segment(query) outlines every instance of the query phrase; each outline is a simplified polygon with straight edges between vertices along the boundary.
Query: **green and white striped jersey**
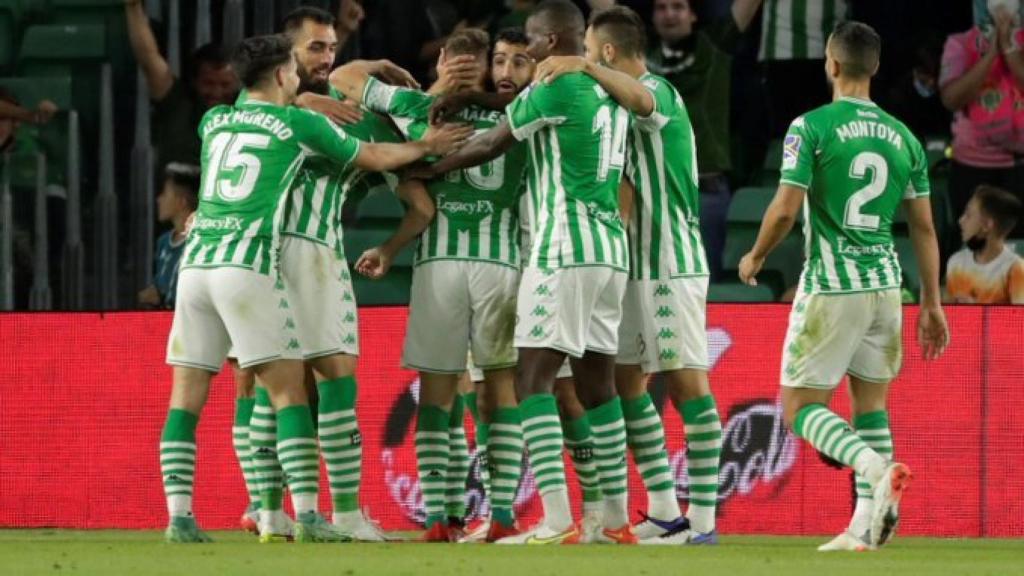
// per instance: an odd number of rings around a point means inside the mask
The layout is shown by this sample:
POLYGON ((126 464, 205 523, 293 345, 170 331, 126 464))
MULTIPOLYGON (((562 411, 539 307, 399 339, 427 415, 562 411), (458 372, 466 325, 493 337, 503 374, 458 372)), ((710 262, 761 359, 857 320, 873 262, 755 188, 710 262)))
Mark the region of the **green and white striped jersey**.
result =
POLYGON ((762 15, 762 31, 759 57, 761 61, 778 60, 823 59, 827 38, 838 24, 847 19, 848 9, 847 0, 765 0, 762 15))
MULTIPOLYGON (((322 157, 308 159, 303 165, 290 193, 290 197, 285 206, 283 234, 299 237, 333 248, 339 257, 344 256, 341 216, 343 203, 352 189, 363 182, 366 173, 352 165, 341 168, 331 160, 322 157)), ((384 120, 372 113, 365 113, 359 122, 340 127, 344 132, 353 138, 366 142, 397 142, 402 141, 384 120)), ((329 96, 341 100, 345 97, 331 86, 329 96)))
MULTIPOLYGON (((518 213, 519 197, 523 193, 527 158, 525 146, 515 146, 501 156, 483 165, 451 172, 427 183, 428 190, 435 202, 437 210, 435 218, 420 237, 415 259, 416 265, 435 260, 463 260, 484 261, 519 268, 520 256, 518 213)), ((391 86, 371 78, 366 85, 363 102, 369 109, 390 115, 405 136, 413 140, 422 138, 429 124, 429 109, 434 97, 417 90, 391 86)), ((472 123, 478 133, 494 127, 505 118, 501 112, 470 107, 459 113, 458 121, 472 123)))
POLYGON ((593 79, 581 73, 563 75, 550 84, 533 84, 522 92, 507 108, 509 124, 516 139, 528 141, 530 156, 528 190, 538 214, 532 223, 530 266, 546 269, 586 266, 605 266, 625 271, 629 268, 628 245, 618 203, 618 189, 624 168, 630 117, 593 79))
POLYGON ((928 161, 920 143, 905 125, 868 100, 844 98, 816 109, 794 120, 784 140, 780 182, 807 189, 804 207, 804 224, 807 257, 801 279, 801 288, 806 293, 839 293, 860 292, 900 287, 902 277, 891 230, 901 200, 929 196, 928 161))
POLYGON ((200 123, 199 132, 202 139, 202 177, 198 210, 183 256, 183 267, 241 267, 265 274, 275 274, 284 203, 301 166, 307 158, 325 157, 336 163, 340 170, 352 163, 359 153, 359 141, 349 137, 320 114, 292 107, 283 107, 259 101, 249 100, 232 106, 217 106, 207 112, 200 123))
POLYGON ((647 73, 639 79, 652 95, 656 107, 648 118, 634 117, 627 167, 635 192, 630 225, 628 229, 630 244, 630 279, 655 280, 678 277, 706 276, 709 272, 699 226, 698 172, 693 130, 686 108, 680 95, 665 78, 647 73))

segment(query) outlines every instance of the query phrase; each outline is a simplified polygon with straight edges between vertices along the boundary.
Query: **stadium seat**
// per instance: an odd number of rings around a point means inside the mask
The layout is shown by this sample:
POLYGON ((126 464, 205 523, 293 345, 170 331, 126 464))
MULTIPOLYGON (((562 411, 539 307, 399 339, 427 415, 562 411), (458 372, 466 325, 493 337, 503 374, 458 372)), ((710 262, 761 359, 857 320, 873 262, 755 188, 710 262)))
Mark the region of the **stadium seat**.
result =
POLYGON ((757 180, 759 185, 775 187, 778 183, 782 156, 782 140, 776 139, 769 142, 763 162, 757 180))
POLYGON ((404 209, 400 200, 387 187, 376 187, 358 204, 357 217, 362 224, 369 220, 382 220, 391 221, 400 220, 404 214, 404 209))
MULTIPOLYGON (((733 279, 741 258, 754 244, 763 216, 775 193, 775 188, 742 188, 736 191, 731 202, 727 219, 727 232, 723 258, 723 267, 727 272, 727 277, 733 279)), ((795 229, 773 252, 767 260, 761 277, 776 293, 780 293, 797 282, 803 262, 803 243, 802 234, 795 229)))
MULTIPOLYGON (((48 183, 63 184, 66 176, 67 140, 67 114, 60 114, 47 124, 42 126, 23 125, 20 129, 18 138, 33 142, 28 148, 34 152, 24 157, 17 155, 12 158, 12 186, 31 188, 35 186, 35 174, 36 160, 34 156, 35 149, 43 152, 47 155, 48 183)), ((72 107, 72 85, 70 76, 40 78, 0 78, 0 86, 12 93, 22 106, 33 108, 42 100, 47 99, 53 101, 62 111, 72 107)))
POLYGON ((38 72, 45 70, 60 70, 65 71, 75 66, 74 61, 87 60, 99 60, 104 58, 106 49, 105 28, 100 25, 36 25, 28 28, 25 32, 19 56, 19 67, 31 69, 33 76, 50 75, 38 72))
POLYGON ((899 262, 902 269, 904 286, 914 294, 916 298, 920 291, 920 287, 921 283, 918 268, 918 262, 911 240, 907 237, 895 237, 894 243, 899 258, 899 262))
POLYGON ((356 295, 356 300, 359 306, 407 305, 409 303, 412 272, 412 268, 407 266, 397 266, 392 268, 385 278, 378 280, 372 280, 357 274, 353 274, 353 284, 356 295))
POLYGON ((749 286, 736 282, 728 282, 726 283, 714 283, 709 285, 708 296, 708 302, 722 303, 735 302, 771 302, 775 301, 775 295, 770 288, 762 284, 755 286, 749 286))
POLYGON ((21 29, 22 13, 20 4, 17 0, 0 0, 0 72, 10 69, 14 62, 19 30, 21 29))

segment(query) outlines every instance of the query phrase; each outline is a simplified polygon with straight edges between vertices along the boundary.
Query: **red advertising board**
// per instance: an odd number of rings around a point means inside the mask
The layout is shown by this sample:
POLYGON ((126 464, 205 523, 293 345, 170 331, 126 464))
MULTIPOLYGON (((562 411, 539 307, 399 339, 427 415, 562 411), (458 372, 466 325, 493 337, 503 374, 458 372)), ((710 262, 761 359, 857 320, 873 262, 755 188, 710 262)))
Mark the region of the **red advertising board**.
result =
MULTIPOLYGON (((162 363, 171 316, 165 313, 67 314, 0 314, 0 403, 0 527, 155 528, 166 522, 158 464, 157 444, 169 395, 170 369, 162 363)), ((897 456, 914 470, 916 481, 903 507, 902 534, 946 536, 1024 536, 1024 478, 1017 464, 1024 461, 1024 429, 1017 418, 1024 410, 1024 308, 960 307, 948 310, 954 340, 942 360, 922 362, 915 337, 916 308, 905 308, 905 365, 891 393, 891 418, 897 456)), ((811 448, 785 431, 777 405, 779 360, 789 308, 781 305, 711 305, 708 314, 713 387, 724 422, 719 527, 723 533, 829 534, 844 527, 853 502, 850 474, 827 466, 811 448)), ((417 386, 416 374, 398 367, 407 311, 403 308, 379 308, 360 310, 363 356, 360 361, 358 410, 365 447, 361 501, 386 529, 415 529, 422 513, 412 442, 417 386)), ((247 500, 231 444, 234 391, 229 373, 217 376, 198 433, 195 511, 206 528, 233 527, 247 500)), ((680 498, 686 497, 685 446, 681 421, 656 380, 651 389, 665 420, 671 462, 680 498)), ((520 514, 527 523, 540 512, 535 485, 527 473, 517 499, 520 514)), ((631 478, 631 508, 645 508, 642 485, 634 469, 631 478)), ((485 510, 474 475, 467 499, 474 514, 485 510)), ((848 403, 840 392, 834 408, 848 416, 848 403)), ((325 510, 328 504, 325 482, 322 497, 325 510)))

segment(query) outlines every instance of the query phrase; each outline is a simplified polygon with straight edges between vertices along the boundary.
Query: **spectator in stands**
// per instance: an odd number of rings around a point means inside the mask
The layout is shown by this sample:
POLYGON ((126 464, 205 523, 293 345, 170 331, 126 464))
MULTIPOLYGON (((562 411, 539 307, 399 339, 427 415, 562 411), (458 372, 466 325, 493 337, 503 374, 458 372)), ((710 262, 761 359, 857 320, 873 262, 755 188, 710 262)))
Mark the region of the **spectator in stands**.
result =
POLYGON ((658 41, 648 56, 648 65, 652 72, 666 77, 680 93, 686 105, 694 129, 699 177, 701 229, 713 281, 720 279, 725 238, 726 221, 731 194, 726 174, 731 168, 730 143, 730 93, 732 54, 738 46, 741 35, 749 26, 761 4, 761 0, 733 0, 731 12, 723 20, 709 24, 699 31, 694 29, 697 18, 689 0, 655 0, 653 22, 658 41))
POLYGON ((10 150, 15 141, 15 136, 20 123, 42 124, 48 122, 58 110, 57 106, 52 102, 47 100, 40 101, 35 110, 28 109, 21 106, 16 98, 6 90, 0 87, 0 153, 10 150))
POLYGON ((982 185, 976 189, 959 220, 961 235, 966 246, 950 258, 947 266, 946 289, 948 301, 959 303, 998 304, 1024 304, 1024 261, 1006 243, 1007 236, 1021 217, 1022 203, 1012 193, 995 187, 982 185))
POLYGON ((196 130, 205 111, 218 104, 230 104, 235 100, 240 85, 229 63, 229 56, 221 46, 209 43, 196 50, 191 59, 193 74, 188 84, 174 76, 167 61, 160 53, 141 0, 125 0, 125 9, 130 42, 137 62, 145 76, 151 100, 154 104, 153 117, 153 135, 157 150, 157 166, 165 166, 173 161, 199 165, 201 142, 196 130))
POLYGON ((930 30, 918 35, 914 45, 913 66, 893 82, 881 100, 882 107, 902 121, 922 140, 929 136, 948 135, 950 116, 939 96, 938 83, 943 37, 936 32, 930 30))
POLYGON ((824 52, 827 39, 836 25, 848 17, 848 0, 819 0, 807 2, 797 2, 786 0, 765 0, 762 21, 761 43, 759 57, 762 62, 772 119, 771 136, 781 138, 792 120, 810 110, 830 102, 831 92, 822 74, 825 56, 824 52))
POLYGON ((172 163, 166 166, 164 184, 157 198, 158 220, 162 223, 170 223, 173 227, 158 238, 155 258, 153 283, 138 293, 138 304, 148 307, 174 308, 180 257, 183 252, 187 233, 186 224, 190 216, 197 209, 200 178, 200 170, 198 166, 178 163, 172 163))
POLYGON ((1024 199, 1024 44, 1024 32, 1021 28, 1020 0, 988 0, 983 7, 975 9, 975 25, 968 31, 950 36, 946 41, 939 84, 943 103, 955 114, 952 126, 953 138, 953 155, 949 191, 955 213, 963 212, 969 199, 979 184, 988 184, 1002 187, 1024 199))

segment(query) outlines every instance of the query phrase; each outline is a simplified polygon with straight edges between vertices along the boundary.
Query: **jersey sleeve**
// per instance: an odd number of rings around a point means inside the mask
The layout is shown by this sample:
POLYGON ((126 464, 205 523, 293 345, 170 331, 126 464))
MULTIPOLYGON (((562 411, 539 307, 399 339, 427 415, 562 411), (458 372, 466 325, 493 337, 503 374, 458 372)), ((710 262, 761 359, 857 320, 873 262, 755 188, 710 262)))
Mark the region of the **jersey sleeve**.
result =
POLYGON ((413 119, 423 119, 428 117, 430 106, 434 99, 432 96, 418 90, 389 85, 370 76, 365 86, 362 100, 364 105, 371 111, 389 115, 393 117, 413 119))
POLYGON ((299 145, 306 152, 326 157, 333 161, 343 165, 350 165, 358 155, 360 150, 360 141, 348 135, 326 117, 318 113, 300 109, 292 109, 292 127, 299 145))
POLYGON ((810 187, 814 170, 815 152, 818 143, 816 132, 804 115, 793 120, 784 139, 781 168, 780 183, 787 184, 806 189, 810 187))
POLYGON ((645 118, 634 114, 635 125, 642 131, 650 133, 660 131, 669 121, 676 109, 676 99, 678 95, 673 89, 653 78, 649 78, 641 82, 654 99, 654 108, 651 114, 645 118))
POLYGON ((928 173, 928 162, 927 157, 919 141, 915 138, 907 130, 907 139, 910 143, 911 164, 910 179, 906 190, 904 194, 904 199, 912 199, 930 196, 930 185, 928 173))
POLYGON ((506 116, 515 138, 520 141, 525 140, 544 127, 564 123, 572 107, 577 79, 571 74, 559 78, 551 84, 537 83, 531 85, 517 96, 506 108, 506 116))

